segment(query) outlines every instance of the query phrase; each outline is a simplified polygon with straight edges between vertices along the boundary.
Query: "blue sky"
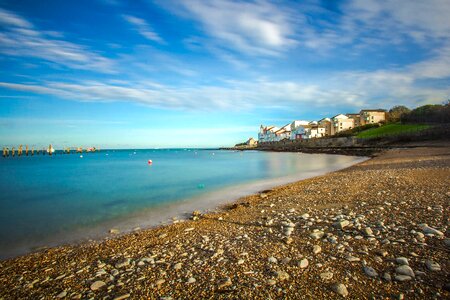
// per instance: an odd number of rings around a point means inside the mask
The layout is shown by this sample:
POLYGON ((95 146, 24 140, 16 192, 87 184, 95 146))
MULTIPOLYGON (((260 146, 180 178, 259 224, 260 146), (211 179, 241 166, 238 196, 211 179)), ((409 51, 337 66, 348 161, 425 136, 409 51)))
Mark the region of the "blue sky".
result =
POLYGON ((190 147, 211 147, 231 145, 256 135, 260 124, 282 125, 297 119, 315 120, 340 113, 358 112, 362 108, 389 108, 398 104, 414 107, 429 103, 441 103, 450 98, 450 4, 447 0, 264 1, 184 0, 138 1, 99 0, 59 1, 0 1, 0 139, 2 146, 25 144, 40 146, 51 143, 57 146, 99 146, 103 148, 190 147))

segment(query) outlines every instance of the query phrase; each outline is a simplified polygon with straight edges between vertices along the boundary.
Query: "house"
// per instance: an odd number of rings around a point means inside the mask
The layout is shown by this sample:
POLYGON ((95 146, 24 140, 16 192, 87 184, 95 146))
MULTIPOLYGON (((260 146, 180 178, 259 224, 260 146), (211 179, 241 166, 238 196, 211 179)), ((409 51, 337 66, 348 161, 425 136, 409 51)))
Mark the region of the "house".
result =
POLYGON ((257 146, 257 141, 251 137, 251 138, 248 139, 245 144, 248 146, 257 146))
POLYGON ((343 114, 339 114, 331 118, 332 123, 331 130, 332 128, 332 132, 331 134, 333 135, 342 131, 343 131, 354 128, 354 119, 350 118, 343 114))
POLYGON ((360 113, 360 121, 361 125, 378 123, 386 121, 386 110, 380 109, 373 109, 371 110, 361 110, 360 113))
POLYGON ((280 141, 285 139, 289 139, 291 136, 291 124, 287 124, 279 129, 280 130, 275 131, 275 141, 280 141))
POLYGON ((330 118, 324 118, 318 121, 318 125, 324 128, 324 136, 329 136, 333 133, 331 133, 332 127, 331 129, 332 123, 330 118))
POLYGON ((325 136, 325 127, 321 126, 318 125, 313 123, 313 124, 305 126, 305 131, 303 135, 302 134, 302 139, 320 138, 321 137, 325 136))
POLYGON ((304 135, 304 126, 309 124, 309 122, 307 121, 299 120, 295 120, 297 121, 293 121, 290 125, 291 133, 290 139, 294 140, 296 139, 300 139, 302 135, 303 133, 304 135))
POLYGON ((258 134, 258 142, 261 143, 275 141, 276 137, 275 132, 281 129, 279 127, 271 126, 265 126, 261 125, 260 127, 260 131, 258 134))
POLYGON ((361 118, 359 113, 349 113, 345 115, 347 116, 347 117, 354 120, 354 127, 362 126, 361 125, 361 120, 360 120, 361 118))

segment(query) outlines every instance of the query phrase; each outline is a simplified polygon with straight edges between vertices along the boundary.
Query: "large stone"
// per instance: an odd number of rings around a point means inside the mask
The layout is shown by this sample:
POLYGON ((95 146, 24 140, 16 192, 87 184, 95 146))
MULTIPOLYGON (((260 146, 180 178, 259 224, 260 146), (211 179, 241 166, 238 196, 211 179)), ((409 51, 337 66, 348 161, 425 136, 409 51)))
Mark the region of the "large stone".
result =
POLYGON ((444 233, 434 228, 429 226, 426 224, 420 224, 419 226, 425 234, 431 234, 439 236, 444 236, 444 233))
POLYGON ((341 283, 337 283, 332 286, 332 290, 339 295, 346 297, 348 295, 348 291, 345 285, 341 283))
POLYGON ((320 278, 323 280, 328 280, 332 279, 333 275, 333 273, 331 272, 325 272, 320 274, 320 278))
POLYGON ((403 275, 395 275, 394 279, 397 281, 401 282, 408 281, 412 280, 412 277, 411 276, 403 275))
POLYGON ((302 259, 299 264, 299 267, 303 269, 308 267, 309 263, 308 259, 304 258, 306 259, 302 259))
POLYGON ((95 282, 91 284, 90 289, 93 291, 99 290, 100 289, 105 286, 106 286, 106 283, 102 281, 95 281, 95 282))
POLYGON ((347 220, 341 220, 333 224, 333 226, 339 229, 343 229, 349 225, 351 223, 347 220))
POLYGON ((396 259, 396 263, 400 265, 409 265, 408 259, 404 257, 397 257, 396 259))
POLYGON ((314 245, 313 249, 313 253, 316 254, 320 253, 322 249, 319 245, 314 245))
POLYGON ((414 270, 413 272, 412 268, 407 265, 402 265, 398 267, 397 267, 395 271, 396 273, 400 275, 404 275, 409 276, 413 278, 415 277, 414 270))
POLYGON ((425 264, 428 270, 433 271, 441 271, 441 268, 439 264, 431 260, 427 260, 426 259, 425 264))
POLYGON ((314 231, 316 232, 312 232, 310 235, 310 237, 317 240, 323 237, 324 236, 324 232, 320 231, 314 231))
POLYGON ((378 274, 372 267, 366 266, 365 265, 363 269, 366 275, 373 278, 378 277, 378 274))

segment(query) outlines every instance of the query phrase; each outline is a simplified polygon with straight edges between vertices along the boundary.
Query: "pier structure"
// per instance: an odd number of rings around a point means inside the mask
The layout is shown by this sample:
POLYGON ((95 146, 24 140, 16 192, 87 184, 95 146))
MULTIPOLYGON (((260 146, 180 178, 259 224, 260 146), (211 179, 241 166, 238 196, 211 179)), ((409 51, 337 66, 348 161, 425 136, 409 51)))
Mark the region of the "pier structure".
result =
POLYGON ((2 146, 2 154, 3 158, 12 157, 30 156, 39 155, 44 155, 48 154, 50 156, 58 154, 68 154, 77 153, 81 154, 84 152, 88 153, 89 152, 99 152, 101 149, 94 147, 89 147, 84 149, 83 147, 63 147, 58 153, 55 149, 51 143, 48 147, 40 148, 35 149, 35 147, 29 147, 29 145, 19 145, 16 149, 15 145, 10 148, 9 146, 2 146))

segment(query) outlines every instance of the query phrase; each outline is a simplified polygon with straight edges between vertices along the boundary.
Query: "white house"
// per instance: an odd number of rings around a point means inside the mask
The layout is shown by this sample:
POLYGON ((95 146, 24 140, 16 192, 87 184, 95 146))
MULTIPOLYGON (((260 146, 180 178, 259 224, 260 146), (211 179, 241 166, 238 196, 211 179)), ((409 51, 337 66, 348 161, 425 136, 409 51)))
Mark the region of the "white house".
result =
POLYGON ((350 118, 342 113, 331 118, 332 126, 331 125, 332 135, 337 133, 343 131, 354 128, 354 119, 350 118))
POLYGON ((310 123, 308 121, 300 120, 295 120, 297 121, 293 121, 290 125, 291 133, 290 139, 294 140, 296 139, 300 139, 303 134, 304 134, 305 130, 304 126, 306 126, 310 123))
POLYGON ((265 126, 261 125, 260 127, 260 131, 258 135, 258 142, 261 143, 274 141, 276 140, 276 136, 275 132, 279 131, 280 129, 279 127, 271 126, 265 126))

